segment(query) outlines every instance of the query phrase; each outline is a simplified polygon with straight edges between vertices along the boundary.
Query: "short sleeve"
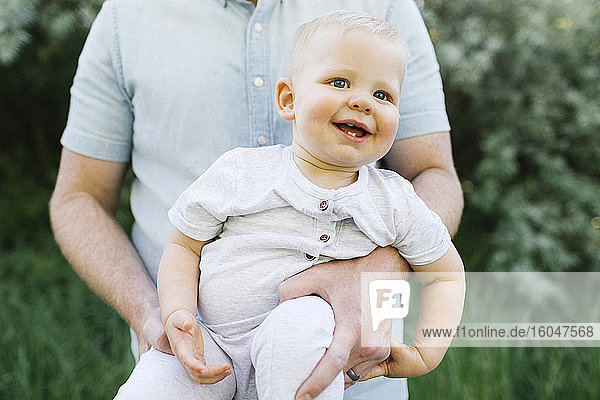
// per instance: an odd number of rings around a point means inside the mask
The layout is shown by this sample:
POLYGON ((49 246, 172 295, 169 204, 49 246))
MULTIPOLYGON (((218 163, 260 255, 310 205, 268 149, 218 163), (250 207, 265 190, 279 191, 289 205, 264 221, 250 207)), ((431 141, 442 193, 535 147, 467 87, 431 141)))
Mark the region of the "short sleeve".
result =
POLYGON ((407 43, 410 51, 405 78, 401 91, 399 108, 400 114, 400 120, 396 140, 430 133, 450 131, 450 127, 446 112, 443 88, 435 52, 426 27, 419 11, 413 0, 392 0, 388 12, 388 21, 399 30, 402 36, 407 43))
POLYGON ((130 100, 123 88, 123 80, 116 25, 116 14, 115 5, 111 0, 104 4, 92 26, 79 59, 77 70, 71 89, 71 98, 67 124, 61 139, 61 145, 77 153, 109 161, 122 162, 129 161, 132 145, 132 130, 133 118, 130 100))
POLYGON ((183 192, 168 213, 171 223, 184 234, 196 240, 205 241, 212 239, 220 234, 224 223, 228 216, 233 215, 232 206, 233 200, 237 191, 238 165, 235 149, 224 154, 211 165, 204 173, 183 192))
POLYGON ((398 222, 396 228, 397 235, 396 242, 392 245, 397 248, 402 256, 412 265, 423 265, 428 264, 442 257, 447 251, 451 244, 451 239, 447 229, 437 214, 428 208, 426 204, 417 195, 411 185, 407 183, 410 189, 405 192, 405 197, 403 202, 404 206, 400 213, 398 222))

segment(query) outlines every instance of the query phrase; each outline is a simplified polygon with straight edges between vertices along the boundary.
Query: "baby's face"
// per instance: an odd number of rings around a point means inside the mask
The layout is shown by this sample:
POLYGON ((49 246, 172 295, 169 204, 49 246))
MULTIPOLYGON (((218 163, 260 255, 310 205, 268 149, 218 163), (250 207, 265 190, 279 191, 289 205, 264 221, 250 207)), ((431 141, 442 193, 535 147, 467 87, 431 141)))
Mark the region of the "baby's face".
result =
POLYGON ((333 29, 323 28, 318 32, 302 54, 303 61, 292 81, 294 96, 294 142, 322 162, 334 166, 355 168, 376 161, 388 152, 395 138, 399 119, 398 108, 399 96, 405 69, 404 52, 400 51, 398 44, 384 37, 359 30, 350 30, 342 35, 333 29))

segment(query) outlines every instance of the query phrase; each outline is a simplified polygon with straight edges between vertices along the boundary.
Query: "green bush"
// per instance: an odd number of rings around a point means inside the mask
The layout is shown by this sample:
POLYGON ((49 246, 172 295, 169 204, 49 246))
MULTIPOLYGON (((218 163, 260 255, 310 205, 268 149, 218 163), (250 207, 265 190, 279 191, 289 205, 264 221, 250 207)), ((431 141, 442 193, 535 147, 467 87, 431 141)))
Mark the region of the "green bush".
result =
POLYGON ((1 0, 0 5, 0 133, 0 208, 2 212, 2 227, 0 231, 0 243, 2 247, 8 246, 20 237, 27 236, 48 235, 47 224, 47 201, 56 176, 60 148, 59 139, 66 121, 69 101, 69 89, 76 67, 76 61, 89 27, 102 1, 98 0, 82 2, 74 0, 59 0, 47 2, 36 0, 1 0))
POLYGON ((435 45, 444 80, 448 110, 453 130, 454 151, 459 174, 464 180, 466 207, 458 240, 470 270, 600 271, 600 232, 596 217, 600 215, 600 26, 600 4, 595 0, 519 0, 514 1, 470 0, 452 1, 426 0, 425 16, 435 45))

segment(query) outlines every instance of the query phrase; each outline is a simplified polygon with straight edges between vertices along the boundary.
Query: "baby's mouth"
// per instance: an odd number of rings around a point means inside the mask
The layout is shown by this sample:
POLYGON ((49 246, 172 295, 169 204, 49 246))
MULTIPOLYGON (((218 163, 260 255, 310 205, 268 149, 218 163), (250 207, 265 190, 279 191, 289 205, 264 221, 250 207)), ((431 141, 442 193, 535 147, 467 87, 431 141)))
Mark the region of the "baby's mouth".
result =
POLYGON ((354 125, 350 123, 333 123, 336 127, 349 135, 353 137, 363 137, 369 135, 371 134, 366 130, 358 126, 354 125))

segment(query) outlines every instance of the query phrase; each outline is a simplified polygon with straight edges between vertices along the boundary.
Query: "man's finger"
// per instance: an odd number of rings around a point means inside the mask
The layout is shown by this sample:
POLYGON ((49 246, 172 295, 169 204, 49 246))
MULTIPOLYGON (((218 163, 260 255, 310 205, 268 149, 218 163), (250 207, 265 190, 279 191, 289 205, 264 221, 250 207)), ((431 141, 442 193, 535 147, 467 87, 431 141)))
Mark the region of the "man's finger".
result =
POLYGON ((139 362, 141 355, 145 354, 144 353, 150 349, 150 345, 145 341, 140 341, 138 345, 138 353, 137 358, 139 362))
POLYGON ((315 368, 309 376, 302 384, 298 390, 295 398, 299 400, 308 395, 314 399, 323 391, 346 366, 350 350, 355 345, 356 337, 351 328, 342 326, 336 326, 333 339, 330 346, 315 368))
POLYGON ((138 359, 144 353, 153 347, 162 352, 173 355, 173 353, 171 348, 158 312, 149 315, 144 322, 142 329, 142 331, 138 337, 139 345, 138 359))
POLYGON ((363 381, 381 376, 385 376, 386 372, 386 368, 384 367, 384 363, 380 363, 367 372, 363 375, 360 375, 360 377, 359 381, 363 381))
MULTIPOLYGON (((373 365, 377 365, 378 363, 370 361, 366 361, 368 362, 363 362, 351 367, 355 374, 359 376, 361 381, 363 377, 363 376, 367 375, 370 370, 372 369, 373 365)), ((347 373, 344 374, 345 382, 354 382, 348 375, 347 373)), ((344 367, 344 372, 346 372, 348 368, 348 364, 345 369, 344 367)))
POLYGON ((293 276, 280 283, 278 288, 280 303, 295 298, 306 296, 315 293, 318 283, 311 279, 312 274, 310 273, 310 269, 309 269, 293 276))

